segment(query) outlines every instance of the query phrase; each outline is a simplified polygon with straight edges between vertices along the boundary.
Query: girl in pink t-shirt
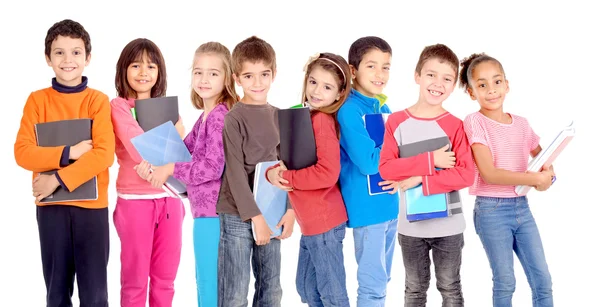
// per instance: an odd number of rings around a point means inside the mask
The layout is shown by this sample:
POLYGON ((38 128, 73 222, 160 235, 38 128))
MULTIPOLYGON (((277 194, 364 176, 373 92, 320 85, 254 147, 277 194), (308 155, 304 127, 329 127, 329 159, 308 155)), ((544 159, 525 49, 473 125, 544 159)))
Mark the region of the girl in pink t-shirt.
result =
POLYGON ((503 67, 499 61, 484 54, 473 54, 461 62, 460 84, 473 100, 477 100, 481 110, 467 116, 464 121, 464 128, 472 150, 476 165, 476 177, 473 185, 469 190, 470 194, 476 195, 474 214, 475 228, 486 252, 493 274, 493 306, 512 306, 511 300, 516 286, 513 264, 513 250, 519 259, 532 289, 533 306, 553 306, 552 283, 544 253, 541 238, 534 218, 530 210, 526 196, 518 196, 515 192, 515 186, 522 185, 532 186, 540 192, 549 188, 555 178, 552 168, 545 168, 540 172, 527 172, 529 157, 535 157, 541 150, 538 137, 534 132, 525 118, 503 111, 503 102, 509 90, 503 67))

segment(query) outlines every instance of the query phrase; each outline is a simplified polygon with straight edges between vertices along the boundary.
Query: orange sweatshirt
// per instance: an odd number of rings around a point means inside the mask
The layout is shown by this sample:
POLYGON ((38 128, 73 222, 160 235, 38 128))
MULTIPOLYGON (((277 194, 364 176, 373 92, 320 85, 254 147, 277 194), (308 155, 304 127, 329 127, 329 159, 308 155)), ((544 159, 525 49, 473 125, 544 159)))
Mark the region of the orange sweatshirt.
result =
MULTIPOLYGON (((31 93, 25 105, 22 118, 14 147, 14 153, 17 164, 22 167, 33 172, 33 179, 38 173, 58 169, 57 175, 70 192, 97 175, 98 193, 98 199, 93 201, 66 202, 62 205, 71 205, 86 208, 106 208, 108 204, 109 167, 114 163, 115 139, 111 119, 109 99, 106 95, 99 91, 86 87, 81 92, 69 93, 60 92, 51 87, 31 93), (60 166, 61 157, 63 153, 64 146, 52 147, 37 147, 34 125, 38 123, 78 118, 89 118, 93 119, 92 136, 93 149, 83 155, 75 162, 65 167, 60 166)), ((45 205, 40 203, 36 201, 36 205, 45 205)))

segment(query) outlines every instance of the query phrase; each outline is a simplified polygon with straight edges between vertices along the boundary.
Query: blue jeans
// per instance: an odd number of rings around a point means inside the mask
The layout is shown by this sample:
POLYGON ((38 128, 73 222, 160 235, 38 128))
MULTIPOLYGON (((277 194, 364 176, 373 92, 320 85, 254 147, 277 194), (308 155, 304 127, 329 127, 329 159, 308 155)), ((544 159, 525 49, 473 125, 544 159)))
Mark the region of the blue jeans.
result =
POLYGON ((220 234, 219 217, 200 217, 194 219, 193 228, 193 238, 195 259, 198 307, 217 307, 217 276, 218 250, 220 234))
POLYGON ((432 255, 434 265, 436 280, 436 286, 442 296, 442 307, 460 307, 464 306, 460 275, 460 269, 462 261, 462 249, 464 245, 464 238, 462 232, 460 234, 442 237, 430 238, 422 238, 407 236, 399 234, 399 243, 401 247, 405 269, 405 307, 425 307, 427 300, 427 292, 430 282, 430 267, 431 263, 430 250, 432 255))
POLYGON ((530 210, 526 197, 506 198, 478 197, 475 202, 474 215, 474 222, 476 231, 479 236, 487 255, 493 274, 493 307, 499 307, 512 306, 512 296, 515 290, 516 283, 514 273, 513 249, 520 261, 532 291, 533 307, 553 306, 552 287, 551 278, 545 258, 542 243, 535 220, 530 210))
POLYGON ((251 221, 244 222, 238 215, 220 214, 220 237, 218 255, 218 307, 244 307, 248 305, 247 299, 249 288, 251 266, 255 280, 255 289, 252 307, 281 307, 282 289, 280 283, 280 267, 281 263, 280 240, 272 238, 267 245, 257 246, 253 238, 251 221))
POLYGON ((311 307, 341 307, 350 307, 346 287, 346 278, 343 255, 343 241, 346 231, 346 222, 322 234, 308 236, 302 235, 300 242, 300 247, 296 280, 296 286, 302 302, 307 304, 311 307))
POLYGON ((385 307, 385 302, 387 285, 391 278, 391 269, 397 231, 398 220, 394 219, 383 223, 367 226, 354 228, 353 231, 355 250, 355 256, 358 266, 357 278, 358 280, 358 290, 357 307, 385 307))

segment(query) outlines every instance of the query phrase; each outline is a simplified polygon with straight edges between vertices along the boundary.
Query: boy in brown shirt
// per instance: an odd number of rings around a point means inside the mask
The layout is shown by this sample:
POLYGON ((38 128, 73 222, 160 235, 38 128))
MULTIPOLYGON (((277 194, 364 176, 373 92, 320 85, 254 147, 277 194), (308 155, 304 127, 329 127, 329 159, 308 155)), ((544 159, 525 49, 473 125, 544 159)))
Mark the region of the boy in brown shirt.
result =
MULTIPOLYGON (((218 269, 218 307, 247 305, 251 264, 256 281, 253 306, 279 307, 281 303, 282 291, 280 283, 280 242, 278 238, 270 239, 271 232, 254 199, 252 190, 255 167, 258 162, 278 160, 279 133, 278 129, 277 108, 267 103, 267 95, 276 73, 276 59, 275 52, 271 45, 255 35, 241 42, 235 47, 232 53, 234 76, 236 83, 243 89, 244 95, 240 103, 235 104, 225 117, 223 136, 226 164, 217 207, 220 220, 220 235, 218 269), (252 222, 255 228, 256 242, 253 237, 252 222)), ((280 222, 283 227, 283 233, 279 238, 284 239, 291 235, 295 219, 293 210, 289 209, 280 222)))

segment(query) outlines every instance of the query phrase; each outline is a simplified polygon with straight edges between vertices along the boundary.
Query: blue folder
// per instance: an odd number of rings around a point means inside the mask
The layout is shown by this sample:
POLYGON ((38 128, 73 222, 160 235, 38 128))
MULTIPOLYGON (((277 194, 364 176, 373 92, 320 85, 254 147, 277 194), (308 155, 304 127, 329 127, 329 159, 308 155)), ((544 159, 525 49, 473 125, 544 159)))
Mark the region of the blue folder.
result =
MULTIPOLYGON (((367 114, 362 117, 365 123, 365 127, 370 137, 375 143, 375 147, 381 147, 383 143, 385 132, 385 123, 389 114, 367 114)), ((381 181, 385 181, 381 177, 379 173, 371 175, 367 175, 367 179, 368 189, 370 195, 375 195, 380 194, 387 193, 390 191, 382 190, 383 187, 378 185, 381 181)))
POLYGON ((422 183, 417 186, 409 189, 404 192, 405 196, 406 210, 407 220, 410 222, 450 216, 447 203, 446 193, 428 195, 428 196, 423 195, 422 183))
MULTIPOLYGON (((180 136, 175 127, 171 121, 168 121, 130 140, 142 158, 150 163, 151 165, 160 166, 170 163, 181 162, 189 162, 192 160, 191 155, 180 136)), ((185 184, 176 179, 171 176, 167 180, 166 184, 170 190, 177 194, 181 197, 185 197, 186 191, 187 190, 185 184)))
MULTIPOLYGON (((267 180, 265 174, 268 168, 279 163, 279 161, 269 161, 267 162, 261 162, 256 165, 254 176, 254 182, 253 191, 254 199, 266 222, 272 232, 271 238, 279 236, 282 234, 282 227, 276 227, 287 210, 287 202, 288 194, 287 192, 276 187, 267 180)), ((254 229, 254 224, 252 224, 253 233, 255 240, 254 229)))

